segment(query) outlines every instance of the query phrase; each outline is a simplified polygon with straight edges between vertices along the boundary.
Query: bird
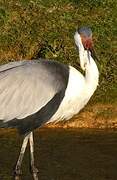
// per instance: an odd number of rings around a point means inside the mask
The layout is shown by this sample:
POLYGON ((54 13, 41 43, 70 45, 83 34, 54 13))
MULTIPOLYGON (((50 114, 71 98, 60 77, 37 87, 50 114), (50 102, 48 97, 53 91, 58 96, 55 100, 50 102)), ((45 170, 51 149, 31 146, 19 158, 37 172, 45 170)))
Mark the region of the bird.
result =
POLYGON ((24 134, 24 138, 19 156, 15 167, 14 178, 15 180, 19 180, 21 175, 21 166, 26 147, 29 141, 30 149, 31 163, 30 161, 32 175, 34 180, 38 180, 38 170, 35 166, 34 159, 34 150, 33 131, 37 128, 41 127, 45 124, 52 122, 63 120, 68 120, 76 114, 86 105, 96 89, 98 85, 99 79, 99 73, 98 68, 95 61, 97 58, 95 53, 93 44, 92 31, 90 27, 84 26, 77 29, 74 36, 75 43, 78 50, 81 69, 86 73, 83 74, 71 65, 64 64, 54 60, 42 59, 40 58, 36 60, 26 60, 11 62, 7 64, 0 66, 0 128, 17 128, 20 134, 24 134))

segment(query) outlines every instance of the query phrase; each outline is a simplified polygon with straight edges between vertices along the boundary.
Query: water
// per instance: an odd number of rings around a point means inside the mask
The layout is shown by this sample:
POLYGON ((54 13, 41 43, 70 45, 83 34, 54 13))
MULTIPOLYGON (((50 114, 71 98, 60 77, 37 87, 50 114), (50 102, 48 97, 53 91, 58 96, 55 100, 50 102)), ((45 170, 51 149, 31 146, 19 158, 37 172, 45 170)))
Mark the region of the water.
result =
MULTIPOLYGON (((39 180, 117 180, 117 132, 115 131, 92 130, 70 129, 57 129, 43 128, 35 132, 35 163, 39 170, 39 180)), ((13 169, 17 159, 21 145, 23 137, 19 136, 17 132, 13 130, 0 130, 0 180, 12 180, 13 169)), ((22 172, 23 170, 22 180, 31 180, 32 178, 29 172, 29 147, 27 149, 23 163, 22 172)))

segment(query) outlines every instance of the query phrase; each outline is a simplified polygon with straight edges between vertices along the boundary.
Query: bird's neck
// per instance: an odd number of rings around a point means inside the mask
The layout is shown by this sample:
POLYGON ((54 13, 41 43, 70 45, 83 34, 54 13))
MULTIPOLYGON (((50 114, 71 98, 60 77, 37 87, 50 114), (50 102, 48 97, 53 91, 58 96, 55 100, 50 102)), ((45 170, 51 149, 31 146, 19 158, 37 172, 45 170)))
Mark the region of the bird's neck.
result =
POLYGON ((84 49, 82 46, 80 50, 79 48, 79 53, 81 65, 81 67, 84 67, 85 69, 85 75, 84 79, 85 78, 87 93, 89 93, 89 97, 90 96, 93 94, 97 87, 99 79, 99 72, 96 64, 90 53, 88 54, 89 53, 85 50, 84 49), (82 65, 86 64, 85 67, 82 65))
POLYGON ((98 85, 99 77, 99 72, 97 66, 95 62, 91 56, 90 54, 90 61, 87 66, 86 68, 85 75, 86 85, 88 90, 93 93, 96 89, 98 85))
POLYGON ((88 51, 84 49, 84 46, 83 46, 80 34, 77 32, 76 31, 74 38, 75 38, 75 42, 79 50, 80 65, 83 70, 85 70, 85 76, 86 88, 89 94, 90 97, 96 89, 98 84, 99 78, 99 72, 97 66, 90 53, 88 55, 88 51))

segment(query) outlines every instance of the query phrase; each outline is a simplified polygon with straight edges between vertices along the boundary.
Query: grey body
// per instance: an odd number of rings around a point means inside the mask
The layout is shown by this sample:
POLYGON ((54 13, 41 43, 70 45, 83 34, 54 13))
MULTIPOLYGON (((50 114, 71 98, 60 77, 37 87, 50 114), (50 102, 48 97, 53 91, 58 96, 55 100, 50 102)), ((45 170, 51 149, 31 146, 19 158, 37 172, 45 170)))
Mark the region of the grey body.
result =
POLYGON ((69 75, 69 67, 55 61, 51 61, 39 59, 34 61, 23 61, 15 62, 4 65, 0 67, 0 127, 14 127, 18 128, 21 133, 27 133, 47 122, 56 112, 64 96, 67 87, 69 75))

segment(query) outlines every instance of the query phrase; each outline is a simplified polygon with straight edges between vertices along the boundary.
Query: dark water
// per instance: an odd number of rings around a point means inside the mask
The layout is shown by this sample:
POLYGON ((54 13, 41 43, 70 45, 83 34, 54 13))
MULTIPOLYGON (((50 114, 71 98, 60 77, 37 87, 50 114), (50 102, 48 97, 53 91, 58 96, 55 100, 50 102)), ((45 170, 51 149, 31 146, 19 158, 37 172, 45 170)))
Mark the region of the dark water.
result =
MULTIPOLYGON (((104 131, 90 130, 66 129, 68 130, 60 129, 49 129, 45 128, 35 132, 35 155, 36 165, 39 170, 39 180, 117 180, 117 131, 104 131)), ((12 171, 16 162, 19 152, 22 141, 22 137, 18 135, 15 131, 0 130, 0 180, 12 180, 12 171)), ((23 170, 22 180, 31 180, 32 178, 29 171, 29 150, 27 149, 23 163, 22 172, 23 170)))

